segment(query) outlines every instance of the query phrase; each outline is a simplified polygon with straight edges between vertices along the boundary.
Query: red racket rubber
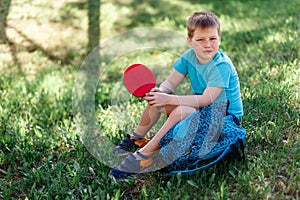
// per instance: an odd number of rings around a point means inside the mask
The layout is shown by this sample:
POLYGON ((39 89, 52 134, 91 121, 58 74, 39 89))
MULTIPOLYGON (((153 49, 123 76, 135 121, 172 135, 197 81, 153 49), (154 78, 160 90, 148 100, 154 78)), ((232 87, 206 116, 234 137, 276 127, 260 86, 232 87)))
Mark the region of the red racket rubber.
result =
POLYGON ((137 97, 142 97, 153 88, 156 86, 156 79, 153 73, 149 68, 142 64, 131 64, 124 72, 124 83, 128 91, 132 94, 137 97))

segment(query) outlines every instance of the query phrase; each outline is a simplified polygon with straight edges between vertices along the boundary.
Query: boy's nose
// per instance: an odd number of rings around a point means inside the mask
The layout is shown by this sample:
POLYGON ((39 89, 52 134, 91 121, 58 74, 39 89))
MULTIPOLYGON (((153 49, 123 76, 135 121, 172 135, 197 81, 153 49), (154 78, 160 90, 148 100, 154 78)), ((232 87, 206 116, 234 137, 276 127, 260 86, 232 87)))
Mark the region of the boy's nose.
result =
POLYGON ((204 41, 203 46, 206 47, 210 47, 211 45, 210 41, 204 41))

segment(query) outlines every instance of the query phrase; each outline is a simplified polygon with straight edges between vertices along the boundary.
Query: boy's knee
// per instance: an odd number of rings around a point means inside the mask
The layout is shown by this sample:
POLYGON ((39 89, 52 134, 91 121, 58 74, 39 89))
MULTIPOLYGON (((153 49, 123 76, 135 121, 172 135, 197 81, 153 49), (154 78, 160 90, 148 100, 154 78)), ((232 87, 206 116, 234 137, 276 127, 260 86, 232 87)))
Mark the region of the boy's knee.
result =
POLYGON ((155 108, 159 111, 158 112, 168 115, 170 115, 170 113, 178 106, 169 105, 165 105, 167 106, 160 106, 155 108))
POLYGON ((186 106, 177 106, 172 112, 172 116, 183 119, 192 113, 196 111, 196 109, 192 107, 186 106))

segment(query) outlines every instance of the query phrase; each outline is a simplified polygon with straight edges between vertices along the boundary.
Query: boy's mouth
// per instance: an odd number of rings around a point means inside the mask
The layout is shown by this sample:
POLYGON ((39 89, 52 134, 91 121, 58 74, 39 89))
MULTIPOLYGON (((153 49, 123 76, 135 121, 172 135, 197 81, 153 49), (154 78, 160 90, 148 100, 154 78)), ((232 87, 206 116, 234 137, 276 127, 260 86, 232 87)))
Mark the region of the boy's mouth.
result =
POLYGON ((211 54, 213 52, 210 50, 205 50, 204 53, 207 54, 211 54))

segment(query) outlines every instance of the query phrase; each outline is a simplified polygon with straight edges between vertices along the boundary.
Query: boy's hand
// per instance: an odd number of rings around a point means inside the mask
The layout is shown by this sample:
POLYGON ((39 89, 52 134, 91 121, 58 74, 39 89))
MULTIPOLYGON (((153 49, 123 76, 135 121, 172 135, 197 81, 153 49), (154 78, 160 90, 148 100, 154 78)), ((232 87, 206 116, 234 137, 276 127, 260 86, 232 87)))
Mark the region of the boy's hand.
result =
MULTIPOLYGON (((155 87, 151 89, 150 92, 162 92, 160 88, 156 87, 155 87)), ((147 96, 149 93, 146 94, 146 95, 147 96)))
POLYGON ((163 106, 168 104, 168 97, 171 95, 162 92, 161 93, 159 88, 154 88, 152 92, 152 89, 149 93, 148 92, 144 98, 149 104, 149 105, 154 106, 163 106))
POLYGON ((149 102, 148 98, 149 99, 148 97, 153 95, 150 95, 150 92, 163 92, 159 89, 161 88, 155 87, 153 88, 149 91, 149 92, 145 94, 144 98, 147 102, 148 100, 148 104, 149 102))
POLYGON ((150 97, 153 95, 150 95, 150 92, 161 92, 161 90, 157 87, 155 87, 153 88, 147 93, 145 95, 143 98, 144 99, 148 102, 149 105, 151 105, 149 101, 152 99, 150 97))

